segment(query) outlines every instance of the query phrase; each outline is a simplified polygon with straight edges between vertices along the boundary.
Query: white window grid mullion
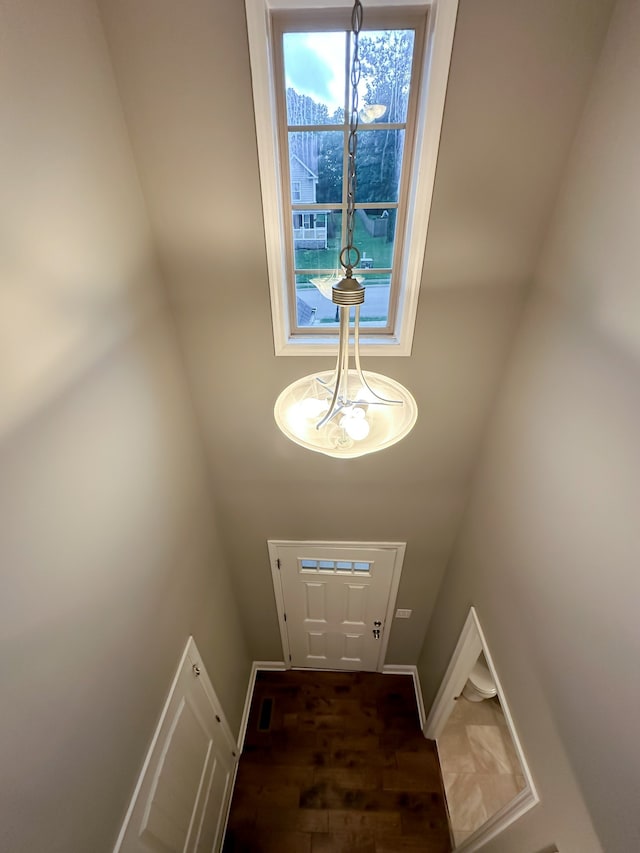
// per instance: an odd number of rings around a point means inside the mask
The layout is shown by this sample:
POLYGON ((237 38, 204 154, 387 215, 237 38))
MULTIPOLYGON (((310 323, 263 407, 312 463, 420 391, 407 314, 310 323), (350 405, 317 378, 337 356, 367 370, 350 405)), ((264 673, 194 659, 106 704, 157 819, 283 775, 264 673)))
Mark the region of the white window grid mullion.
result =
MULTIPOLYGON (((287 125, 287 130, 289 133, 296 132, 332 132, 342 133, 344 127, 347 122, 341 124, 293 125, 287 125)), ((358 129, 358 133, 382 130, 406 130, 406 122, 390 123, 383 123, 376 121, 375 124, 359 124, 358 129)))
POLYGON ((342 210, 342 205, 336 202, 324 203, 321 202, 311 203, 296 202, 291 204, 291 209, 294 211, 305 210, 314 211, 326 211, 328 210, 332 212, 342 210))
MULTIPOLYGON (((342 207, 341 203, 335 202, 296 202, 291 204, 292 211, 301 210, 332 211, 342 211, 342 207)), ((378 209, 382 210, 389 209, 399 209, 399 202, 395 201, 389 201, 387 202, 359 202, 355 204, 355 209, 378 209)))
MULTIPOLYGON (((389 268, 372 268, 368 270, 357 270, 358 277, 362 276, 365 277, 374 277, 374 275, 385 274, 391 274, 393 268, 387 267, 389 268)), ((311 273, 315 274, 333 272, 333 269, 327 268, 294 268, 294 274, 304 274, 311 273)))

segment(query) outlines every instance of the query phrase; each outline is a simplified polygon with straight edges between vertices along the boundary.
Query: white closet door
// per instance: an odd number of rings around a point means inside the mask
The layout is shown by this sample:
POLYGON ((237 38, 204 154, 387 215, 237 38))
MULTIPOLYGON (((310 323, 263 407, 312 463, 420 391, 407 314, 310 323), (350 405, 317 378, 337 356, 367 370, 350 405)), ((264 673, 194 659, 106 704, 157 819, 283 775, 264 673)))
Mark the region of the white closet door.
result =
POLYGON ((211 853, 219 848, 237 750, 193 643, 185 655, 146 761, 129 814, 113 853, 211 853))

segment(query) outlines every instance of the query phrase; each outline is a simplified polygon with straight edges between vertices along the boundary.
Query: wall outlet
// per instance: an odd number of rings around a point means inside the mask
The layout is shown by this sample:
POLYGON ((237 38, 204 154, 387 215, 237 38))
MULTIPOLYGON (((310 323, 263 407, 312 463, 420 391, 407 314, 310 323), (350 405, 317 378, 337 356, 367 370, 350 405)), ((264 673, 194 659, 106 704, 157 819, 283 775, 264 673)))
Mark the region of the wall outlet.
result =
POLYGON ((397 609, 395 615, 396 618, 400 618, 407 619, 411 617, 412 613, 412 609, 397 609))

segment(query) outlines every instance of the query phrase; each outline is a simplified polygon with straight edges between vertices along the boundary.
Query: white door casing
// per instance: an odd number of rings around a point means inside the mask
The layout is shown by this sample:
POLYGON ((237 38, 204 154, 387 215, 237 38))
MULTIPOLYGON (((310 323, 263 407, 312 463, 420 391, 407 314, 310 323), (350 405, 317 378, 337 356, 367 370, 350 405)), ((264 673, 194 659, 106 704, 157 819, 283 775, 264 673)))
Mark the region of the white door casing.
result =
MULTIPOLYGON (((471 606, 469 612, 450 662, 423 729, 426 738, 438 741, 469 676, 481 652, 483 653, 496 686, 498 698, 504 715, 508 731, 520 763, 525 785, 514 798, 493 815, 467 838, 454 848, 461 853, 475 853, 538 803, 539 797, 513 718, 475 607, 471 606)), ((554 853, 550 847, 549 853, 554 853)))
POLYGON ((268 541, 285 662, 287 666, 308 668, 362 671, 380 671, 384 662, 405 548, 405 543, 306 542, 268 541))
POLYGON ((213 853, 220 849, 225 818, 231 791, 231 781, 237 760, 237 748, 192 637, 185 650, 148 753, 113 853, 213 853))

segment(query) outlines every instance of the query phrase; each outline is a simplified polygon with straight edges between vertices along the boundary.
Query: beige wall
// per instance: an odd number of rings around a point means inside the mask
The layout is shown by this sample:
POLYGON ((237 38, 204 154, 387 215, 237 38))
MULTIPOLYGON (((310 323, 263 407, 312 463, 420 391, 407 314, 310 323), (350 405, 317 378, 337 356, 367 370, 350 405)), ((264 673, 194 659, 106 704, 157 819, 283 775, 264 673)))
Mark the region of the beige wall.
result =
POLYGON ((398 378, 415 394, 421 415, 409 437, 383 453, 345 462, 310 453, 284 438, 275 425, 272 407, 281 389, 296 378, 332 364, 333 358, 274 357, 244 4, 241 0, 100 0, 101 11, 172 303, 213 475, 221 527, 252 654, 257 660, 283 658, 266 546, 267 538, 408 542, 397 606, 413 609, 413 618, 392 623, 387 662, 415 663, 465 503, 481 434, 529 282, 610 11, 610 0, 482 0, 463 0, 460 4, 412 358, 376 358, 367 367, 398 378))
POLYGON ((193 632, 233 727, 238 727, 248 672, 248 659, 216 534, 203 457, 182 372, 180 356, 153 260, 145 208, 95 5, 83 0, 1 2, 0 117, 0 648, 0 850, 23 853, 97 853, 111 849, 181 651, 193 632))
POLYGON ((488 436, 465 521, 428 633, 419 666, 427 701, 432 700, 470 603, 476 605, 542 798, 541 804, 486 850, 492 853, 537 850, 557 841, 560 851, 627 853, 640 848, 637 790, 640 755, 637 727, 640 692, 639 572, 640 440, 640 120, 637 85, 640 80, 640 3, 621 0, 616 11, 561 191, 537 276, 537 284, 516 342, 507 377, 488 436))
MULTIPOLYGON (((279 643, 265 548, 266 538, 406 539, 410 545, 398 605, 414 608, 414 619, 393 629, 389 659, 404 663, 415 659, 465 500, 481 430, 531 272, 608 13, 609 0, 461 3, 414 354, 379 364, 414 390, 424 415, 411 436, 397 447, 349 466, 306 453, 282 439, 272 422, 272 403, 281 387, 319 362, 273 358, 243 3, 110 0, 100 3, 128 122, 126 129, 100 23, 91 0, 1 0, 0 136, 0 653, 2 716, 0 728, 0 850, 80 852, 110 850, 186 635, 193 632, 233 727, 239 722, 249 663, 226 568, 227 555, 254 657, 278 657, 279 643), (145 201, 161 257, 203 427, 216 504, 213 508, 203 455, 153 252, 145 201), (224 528, 223 554, 213 518, 224 528), (143 202, 129 132, 144 188, 143 202)), ((433 695, 469 603, 477 604, 530 752, 542 744, 534 769, 545 800, 495 851, 534 850, 556 837, 563 853, 598 849, 573 775, 580 780, 599 828, 610 820, 632 832, 609 801, 595 802, 587 740, 600 718, 619 730, 610 702, 623 705, 634 682, 628 648, 633 642, 631 579, 623 575, 634 554, 625 514, 638 504, 631 429, 637 433, 637 312, 629 311, 635 245, 623 239, 632 211, 636 128, 622 123, 620 78, 633 75, 609 56, 587 123, 541 277, 550 289, 529 312, 465 529, 421 662, 426 692, 433 695), (587 714, 578 682, 602 669, 612 680, 611 649, 619 650, 624 673, 587 714), (584 245, 593 250, 587 300, 582 295, 584 245), (572 288, 552 296, 557 272, 572 288)))

